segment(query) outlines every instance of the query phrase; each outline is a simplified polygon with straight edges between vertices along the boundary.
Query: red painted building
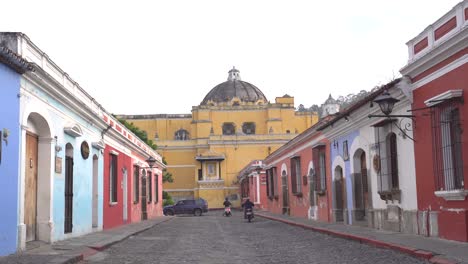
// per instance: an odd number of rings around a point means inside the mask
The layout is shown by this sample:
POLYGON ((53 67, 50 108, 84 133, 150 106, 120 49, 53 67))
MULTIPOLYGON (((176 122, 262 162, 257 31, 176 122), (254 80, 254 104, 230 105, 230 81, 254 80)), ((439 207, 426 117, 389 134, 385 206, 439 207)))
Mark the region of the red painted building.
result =
POLYGON ((263 164, 263 161, 259 160, 255 160, 241 170, 238 176, 238 180, 240 184, 241 202, 244 202, 247 197, 255 204, 256 209, 266 209, 266 203, 267 199, 266 190, 266 175, 263 164))
POLYGON ((109 125, 109 129, 103 132, 105 146, 104 150, 103 213, 103 228, 106 229, 133 222, 137 222, 158 216, 162 216, 162 170, 165 166, 162 162, 162 157, 139 139, 132 133, 111 117, 104 117, 104 119, 109 125), (148 159, 151 157, 155 159, 153 165, 148 159))
POLYGON ((468 182, 468 108, 466 104, 468 96, 468 0, 464 0, 413 39, 407 43, 409 50, 409 62, 401 71, 407 84, 402 90, 414 97, 412 106, 415 117, 414 137, 416 141, 414 146, 415 154, 418 206, 418 226, 420 234, 461 241, 468 241, 468 188, 464 182, 468 182))
POLYGON ((316 129, 325 122, 323 121, 311 127, 265 158, 266 180, 267 197, 266 208, 271 212, 279 214, 287 214, 298 217, 302 217, 322 221, 330 221, 331 214, 329 206, 331 199, 331 192, 327 190, 331 183, 329 175, 331 174, 329 163, 329 143, 316 129))

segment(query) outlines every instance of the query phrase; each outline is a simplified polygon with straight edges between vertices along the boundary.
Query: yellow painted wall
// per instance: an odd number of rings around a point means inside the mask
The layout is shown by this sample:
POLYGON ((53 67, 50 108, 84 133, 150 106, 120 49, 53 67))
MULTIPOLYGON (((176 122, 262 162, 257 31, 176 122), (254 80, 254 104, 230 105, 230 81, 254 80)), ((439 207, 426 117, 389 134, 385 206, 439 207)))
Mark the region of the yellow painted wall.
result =
MULTIPOLYGON (((170 192, 175 200, 192 196, 196 198, 201 197, 208 201, 210 208, 221 208, 225 197, 234 194, 239 193, 237 180, 238 172, 253 160, 263 159, 271 153, 318 121, 317 113, 305 112, 296 112, 293 107, 294 103, 294 97, 278 97, 274 104, 255 105, 251 103, 238 106, 223 105, 219 106, 192 106, 192 115, 171 115, 127 116, 126 119, 147 132, 149 138, 154 140, 154 135, 159 135, 155 142, 158 146, 158 150, 165 158, 168 164, 168 171, 173 174, 174 182, 164 184, 164 189, 170 192), (207 153, 213 153, 224 156, 224 160, 219 163, 221 167, 221 181, 214 182, 198 181, 198 170, 202 166, 196 157, 207 153), (252 122, 256 124, 256 135, 247 135, 240 133, 233 135, 222 135, 222 126, 224 122, 235 122, 237 132, 241 132, 243 122, 252 122), (184 129, 190 132, 190 140, 174 140, 174 133, 180 129, 184 129), (272 127, 273 132, 269 133, 272 127)), ((240 201, 233 200, 234 206, 240 206, 240 201)))

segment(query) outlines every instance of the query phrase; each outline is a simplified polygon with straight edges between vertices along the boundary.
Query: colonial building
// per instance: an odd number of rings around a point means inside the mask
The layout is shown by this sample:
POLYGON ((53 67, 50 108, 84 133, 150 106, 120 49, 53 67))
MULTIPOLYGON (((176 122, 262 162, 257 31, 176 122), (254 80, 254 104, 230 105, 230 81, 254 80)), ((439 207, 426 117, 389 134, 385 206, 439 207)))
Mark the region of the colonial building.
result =
POLYGON ((417 212, 416 189, 414 162, 413 122, 408 112, 411 108, 409 99, 398 87, 399 79, 383 86, 342 111, 332 120, 319 129, 330 142, 330 150, 331 184, 328 189, 331 195, 332 221, 348 224, 367 226, 375 228, 408 233, 417 233, 417 212), (382 112, 378 104, 381 98, 389 98, 394 104, 389 108, 390 112, 382 112))
POLYGON ((419 232, 423 235, 468 242, 468 202, 466 198, 468 191, 466 183, 468 179, 468 109, 465 103, 468 97, 468 0, 464 0, 407 43, 409 54, 408 64, 401 69, 405 84, 404 90, 413 101, 412 106, 416 124, 414 132, 415 140, 416 173, 419 232))
POLYGON ((239 71, 234 68, 229 71, 228 80, 214 87, 205 97, 198 106, 192 106, 192 114, 171 115, 167 114, 147 115, 131 115, 119 116, 133 123, 147 132, 149 137, 155 139, 158 147, 168 164, 168 171, 174 175, 174 182, 165 184, 164 189, 170 193, 176 199, 192 197, 201 197, 208 200, 210 208, 222 207, 222 203, 225 197, 233 195, 234 205, 239 206, 237 175, 251 160, 262 159, 298 134, 317 122, 318 118, 317 113, 309 111, 295 111, 294 104, 294 98, 288 95, 276 98, 274 103, 270 103, 262 91, 252 84, 241 80, 239 71))
MULTIPOLYGON (((128 167, 138 163, 140 167, 147 167, 144 162, 151 156, 159 168, 154 172, 160 174, 163 167, 161 156, 140 140, 129 130, 121 126, 81 87, 60 68, 24 34, 12 32, 0 33, 0 80, 3 90, 0 100, 0 110, 6 118, 0 122, 1 139, 0 152, 5 159, 0 164, 2 184, 5 188, 1 193, 5 218, 1 222, 0 254, 7 254, 17 249, 26 249, 26 242, 41 241, 49 243, 81 235, 102 229, 105 222, 104 208, 111 206, 118 209, 123 194, 120 188, 121 172, 118 161, 114 163, 108 161, 110 153, 104 152, 107 143, 131 158, 128 167), (106 186, 109 179, 112 183, 106 186)), ((150 216, 161 214, 161 205, 147 205, 151 212, 150 216)))
POLYGON ((267 195, 266 208, 271 212, 323 221, 329 221, 330 215, 329 201, 331 198, 331 192, 326 190, 330 183, 330 172, 328 164, 330 159, 329 154, 329 147, 328 140, 317 129, 326 122, 332 116, 328 116, 323 119, 266 157, 264 161, 264 166, 266 171, 267 195))
POLYGON ((2 237, 0 240, 0 256, 16 252, 17 246, 17 234, 19 214, 18 209, 19 175, 18 170, 20 166, 20 162, 18 158, 20 155, 20 148, 21 130, 19 123, 20 110, 18 100, 18 94, 20 94, 20 85, 21 75, 31 69, 31 65, 7 48, 0 46, 0 85, 1 89, 0 104, 0 182, 1 187, 0 198, 2 210, 2 219, 0 222, 0 233, 2 237))
POLYGON ((242 200, 243 201, 248 198, 255 204, 256 209, 267 209, 266 204, 267 206, 266 184, 266 177, 264 168, 263 161, 259 160, 255 160, 241 170, 238 176, 238 179, 240 187, 240 192, 242 200))

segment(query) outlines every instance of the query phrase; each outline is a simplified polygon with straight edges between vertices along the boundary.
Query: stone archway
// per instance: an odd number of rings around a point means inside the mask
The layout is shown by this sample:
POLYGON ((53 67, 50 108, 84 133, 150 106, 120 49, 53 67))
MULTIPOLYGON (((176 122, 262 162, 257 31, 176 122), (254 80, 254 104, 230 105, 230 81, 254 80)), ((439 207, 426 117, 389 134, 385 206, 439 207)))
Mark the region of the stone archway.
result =
POLYGON ((52 149, 55 141, 51 136, 51 131, 50 126, 46 119, 40 114, 36 112, 31 112, 26 119, 26 126, 23 127, 24 151, 23 158, 24 170, 22 174, 22 195, 23 201, 21 204, 21 218, 19 241, 20 247, 24 248, 26 242, 37 240, 48 242, 52 240, 51 236, 53 227, 51 204, 51 192, 53 184, 52 179, 52 149))

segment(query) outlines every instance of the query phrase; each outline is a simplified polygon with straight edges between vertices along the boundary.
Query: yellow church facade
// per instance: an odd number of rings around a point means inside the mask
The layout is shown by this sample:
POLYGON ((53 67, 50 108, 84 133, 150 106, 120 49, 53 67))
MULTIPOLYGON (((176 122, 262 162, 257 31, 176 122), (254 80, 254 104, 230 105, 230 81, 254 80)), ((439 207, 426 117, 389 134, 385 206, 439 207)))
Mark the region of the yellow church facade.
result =
POLYGON ((203 198, 207 200, 210 208, 221 208, 225 197, 229 198, 235 207, 240 205, 239 184, 236 179, 240 171, 253 160, 259 160, 263 159, 275 150, 318 121, 318 116, 316 112, 306 111, 296 111, 294 105, 294 97, 286 95, 276 98, 274 103, 270 103, 262 92, 255 86, 240 79, 239 71, 234 68, 229 71, 228 80, 216 86, 208 93, 200 104, 192 107, 192 114, 119 115, 148 133, 148 138, 153 138, 158 147, 158 152, 167 160, 167 170, 173 175, 174 181, 170 183, 164 183, 163 188, 176 200, 188 198, 203 198))

